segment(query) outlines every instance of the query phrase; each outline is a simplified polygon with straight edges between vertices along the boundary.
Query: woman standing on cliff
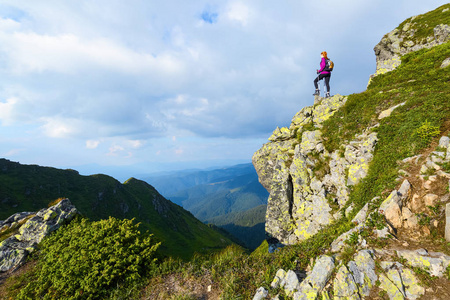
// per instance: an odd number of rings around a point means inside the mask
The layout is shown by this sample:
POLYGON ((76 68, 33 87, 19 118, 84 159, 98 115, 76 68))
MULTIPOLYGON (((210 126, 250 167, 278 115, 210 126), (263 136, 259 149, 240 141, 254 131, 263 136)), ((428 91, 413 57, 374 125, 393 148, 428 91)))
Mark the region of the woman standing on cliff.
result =
POLYGON ((317 74, 320 74, 315 78, 314 82, 315 88, 315 93, 312 95, 316 96, 320 95, 320 91, 318 85, 318 81, 324 79, 327 90, 325 97, 330 97, 330 87, 329 83, 331 75, 331 73, 327 68, 327 61, 329 60, 327 56, 327 52, 323 51, 321 54, 320 70, 317 70, 317 74))

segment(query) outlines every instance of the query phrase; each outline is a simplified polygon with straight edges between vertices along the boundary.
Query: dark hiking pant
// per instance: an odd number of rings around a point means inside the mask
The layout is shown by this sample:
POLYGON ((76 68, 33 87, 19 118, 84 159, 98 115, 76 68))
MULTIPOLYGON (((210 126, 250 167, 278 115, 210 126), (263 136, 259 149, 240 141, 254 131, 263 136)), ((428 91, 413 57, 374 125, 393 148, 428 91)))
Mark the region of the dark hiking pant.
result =
POLYGON ((320 75, 316 77, 314 81, 314 85, 316 90, 318 90, 318 81, 324 79, 326 87, 327 87, 327 91, 329 94, 330 90, 330 86, 329 83, 331 75, 332 74, 318 74, 320 75))

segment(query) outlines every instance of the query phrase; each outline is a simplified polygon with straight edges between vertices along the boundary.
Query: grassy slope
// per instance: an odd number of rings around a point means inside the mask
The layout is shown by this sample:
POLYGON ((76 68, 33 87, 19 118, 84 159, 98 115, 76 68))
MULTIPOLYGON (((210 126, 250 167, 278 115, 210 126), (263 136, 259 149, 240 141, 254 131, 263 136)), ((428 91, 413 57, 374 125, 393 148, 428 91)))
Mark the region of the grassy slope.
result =
POLYGON ((93 220, 105 219, 111 216, 119 218, 136 218, 136 221, 141 222, 142 230, 150 230, 159 239, 163 242, 162 251, 167 254, 187 258, 191 257, 194 252, 203 252, 208 249, 224 247, 230 244, 230 240, 194 218, 191 213, 165 199, 150 185, 142 181, 131 179, 122 184, 113 178, 105 175, 81 176, 76 171, 51 168, 32 165, 22 165, 2 159, 0 159, 0 201, 2 209, 0 211, 0 219, 5 219, 13 213, 21 211, 36 211, 47 206, 49 202, 61 197, 68 197, 83 215, 93 220))

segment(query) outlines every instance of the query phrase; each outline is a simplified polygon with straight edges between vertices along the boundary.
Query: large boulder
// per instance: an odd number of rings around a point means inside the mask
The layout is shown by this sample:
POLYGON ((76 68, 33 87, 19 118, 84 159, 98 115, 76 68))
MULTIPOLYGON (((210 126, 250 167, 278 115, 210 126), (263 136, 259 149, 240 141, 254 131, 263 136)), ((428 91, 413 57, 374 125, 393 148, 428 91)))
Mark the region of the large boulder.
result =
MULTIPOLYGON (((48 209, 43 209, 38 212, 18 228, 18 233, 6 239, 0 243, 0 272, 3 272, 16 269, 24 262, 28 254, 34 251, 37 245, 41 242, 43 238, 59 228, 63 224, 69 221, 77 214, 77 210, 68 199, 64 199, 48 209)), ((10 216, 4 223, 12 218, 10 216)), ((31 216, 28 212, 26 216, 31 216)))

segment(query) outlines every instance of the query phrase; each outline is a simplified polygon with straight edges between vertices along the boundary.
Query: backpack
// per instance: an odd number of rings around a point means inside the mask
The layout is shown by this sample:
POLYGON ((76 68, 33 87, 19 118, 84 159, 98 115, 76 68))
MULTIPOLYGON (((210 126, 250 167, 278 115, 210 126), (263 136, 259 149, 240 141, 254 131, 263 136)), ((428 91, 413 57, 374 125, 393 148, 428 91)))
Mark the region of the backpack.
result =
POLYGON ((329 72, 333 71, 334 65, 333 61, 332 61, 329 59, 326 60, 326 65, 324 69, 324 71, 329 71, 329 72))

